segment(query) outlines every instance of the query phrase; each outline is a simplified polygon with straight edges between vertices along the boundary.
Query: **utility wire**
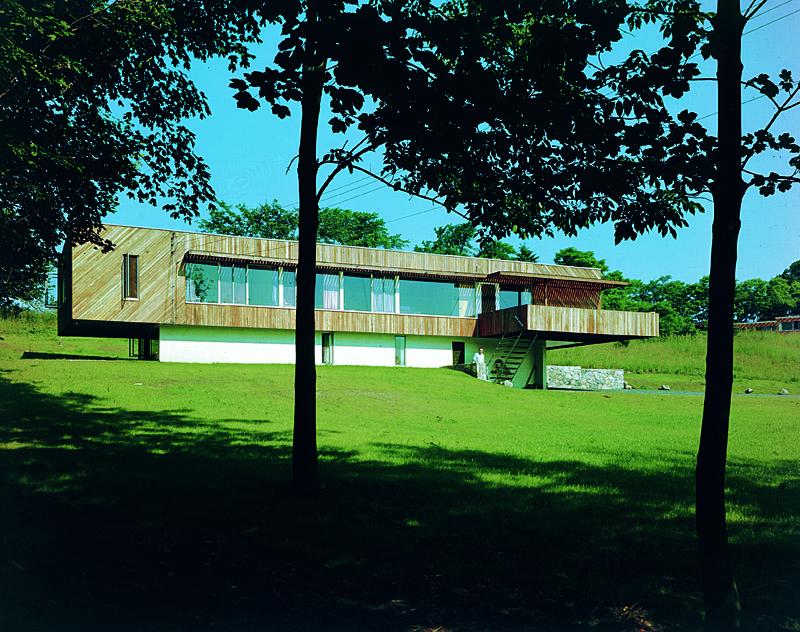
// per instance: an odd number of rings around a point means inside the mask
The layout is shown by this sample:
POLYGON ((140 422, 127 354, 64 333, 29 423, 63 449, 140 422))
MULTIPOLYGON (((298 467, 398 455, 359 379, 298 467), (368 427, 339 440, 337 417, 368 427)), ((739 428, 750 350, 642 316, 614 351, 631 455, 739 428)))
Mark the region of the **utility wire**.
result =
POLYGON ((798 13, 800 13, 800 9, 796 9, 780 17, 760 25, 750 30, 744 31, 743 36, 750 34, 764 28, 798 13))
MULTIPOLYGON (((761 95, 742 101, 741 104, 742 105, 761 99, 765 97, 762 93, 761 95)), ((712 117, 718 113, 718 110, 709 114, 697 118, 696 121, 704 120, 704 119, 712 117)))
POLYGON ((402 216, 391 220, 386 221, 385 223, 388 224, 403 220, 420 215, 430 212, 438 208, 442 208, 436 205, 426 209, 402 216))
POLYGON ((750 18, 751 20, 759 18, 768 13, 788 4, 796 0, 787 0, 765 10, 757 12, 755 15, 750 18))

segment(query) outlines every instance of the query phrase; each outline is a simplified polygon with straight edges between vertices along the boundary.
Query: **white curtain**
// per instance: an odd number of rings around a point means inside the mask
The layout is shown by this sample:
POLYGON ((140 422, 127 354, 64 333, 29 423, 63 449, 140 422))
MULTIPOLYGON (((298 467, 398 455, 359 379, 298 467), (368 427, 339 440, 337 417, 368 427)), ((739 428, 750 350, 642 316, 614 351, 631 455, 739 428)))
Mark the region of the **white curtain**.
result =
POLYGON ((372 283, 372 311, 377 312, 388 312, 393 313, 395 310, 395 278, 390 278, 374 277, 372 283))
POLYGON ((458 286, 458 306, 457 315, 460 317, 475 317, 476 291, 474 284, 462 284, 458 286))
POLYGON ((339 275, 323 275, 323 309, 339 309, 339 275))

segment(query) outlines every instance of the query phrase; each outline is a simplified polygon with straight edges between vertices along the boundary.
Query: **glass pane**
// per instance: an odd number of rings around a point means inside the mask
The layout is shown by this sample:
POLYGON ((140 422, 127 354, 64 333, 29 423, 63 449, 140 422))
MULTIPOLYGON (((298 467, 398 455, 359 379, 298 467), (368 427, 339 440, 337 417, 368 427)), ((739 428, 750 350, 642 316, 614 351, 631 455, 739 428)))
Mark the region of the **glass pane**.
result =
POLYGON ((315 288, 315 307, 318 309, 339 309, 339 274, 317 274, 315 288))
POLYGON ((405 360, 406 340, 405 336, 395 336, 395 366, 405 366, 405 360))
MULTIPOLYGON (((462 301, 461 289, 456 284, 437 282, 400 279, 400 313, 451 316, 459 316, 463 308, 466 316, 466 310, 469 306, 469 300, 462 301)), ((469 298, 471 291, 464 290, 464 296, 469 298)))
POLYGON ((233 303, 233 266, 220 264, 220 290, 219 303, 233 303))
POLYGON ((372 311, 377 312, 388 312, 393 313, 395 310, 395 281, 394 277, 373 277, 372 282, 372 311))
POLYGON ((218 303, 218 288, 219 268, 218 264, 191 263, 186 265, 186 302, 218 303))
POLYGON ((233 303, 242 305, 246 305, 246 289, 247 269, 243 266, 235 266, 233 269, 233 303))
POLYGON ((458 288, 459 298, 457 315, 460 317, 475 317, 476 301, 476 288, 474 284, 461 284, 458 288))
POLYGON ((296 307, 296 273, 293 271, 284 269, 282 273, 283 291, 283 305, 286 307, 296 307))
POLYGON ((371 299, 370 295, 371 281, 370 277, 344 275, 344 310, 370 311, 371 307, 371 299))
POLYGON ((517 307, 520 303, 520 295, 519 291, 502 289, 501 288, 499 298, 499 309, 505 309, 511 307, 517 307))
POLYGON ((529 289, 523 289, 520 294, 520 305, 527 305, 532 304, 532 291, 529 289))
POLYGON ((278 306, 278 279, 279 275, 278 270, 251 267, 248 271, 249 299, 249 305, 270 306, 278 306))

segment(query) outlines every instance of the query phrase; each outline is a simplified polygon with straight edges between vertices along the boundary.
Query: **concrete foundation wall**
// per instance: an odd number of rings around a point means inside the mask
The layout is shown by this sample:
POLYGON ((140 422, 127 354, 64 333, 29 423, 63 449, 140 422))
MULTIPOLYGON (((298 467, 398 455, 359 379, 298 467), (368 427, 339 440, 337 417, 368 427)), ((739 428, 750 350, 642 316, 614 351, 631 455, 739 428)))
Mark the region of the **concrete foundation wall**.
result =
MULTIPOLYGON (((165 325, 160 328, 159 359, 166 362, 222 363, 262 363, 293 364, 295 360, 294 332, 290 330, 165 325)), ((388 334, 333 332, 333 365, 395 366, 395 336, 388 334)), ((465 360, 468 364, 479 347, 483 347, 488 361, 494 354, 497 339, 457 338, 434 336, 406 336, 406 367, 435 368, 449 366, 453 364, 452 343, 456 339, 465 342, 465 360)), ((514 381, 516 386, 524 386, 532 368, 532 358, 528 358, 520 369, 514 381)), ((316 361, 322 363, 321 333, 316 333, 316 361)))

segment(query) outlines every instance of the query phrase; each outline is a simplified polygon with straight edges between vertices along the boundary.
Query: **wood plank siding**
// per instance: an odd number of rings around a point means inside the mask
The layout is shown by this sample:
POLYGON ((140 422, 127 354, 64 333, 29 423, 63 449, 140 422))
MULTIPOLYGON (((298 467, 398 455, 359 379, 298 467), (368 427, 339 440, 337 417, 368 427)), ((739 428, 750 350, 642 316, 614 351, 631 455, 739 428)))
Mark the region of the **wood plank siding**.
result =
MULTIPOLYGON (((477 319, 380 313, 354 312, 331 310, 315 310, 315 326, 318 331, 360 332, 365 333, 384 333, 400 335, 424 335, 458 337, 471 337, 476 335, 477 319)), ((212 326, 225 326, 274 329, 294 329, 296 310, 292 308, 239 306, 235 305, 197 304, 186 304, 184 316, 180 324, 212 326)))
POLYGON ((525 331, 541 334, 548 339, 557 340, 565 340, 620 339, 654 337, 659 335, 659 317, 657 313, 648 313, 535 305, 526 305, 479 315, 478 335, 489 337, 525 331))
MULTIPOLYGON (((192 260, 249 262, 295 267, 297 259, 297 242, 108 225, 102 235, 116 245, 108 254, 89 244, 66 249, 61 272, 69 287, 59 310, 59 331, 66 335, 127 335, 164 324, 294 329, 296 311, 292 308, 186 303, 185 262, 192 260), (122 255, 138 256, 137 300, 124 299, 122 292, 122 255)), ((538 305, 515 308, 533 330, 563 333, 634 337, 658 335, 658 316, 599 311, 600 291, 609 286, 597 269, 319 244, 316 254, 320 271, 339 270, 417 278, 423 277, 458 282, 487 281, 532 288, 534 302, 548 303, 543 312, 538 305)), ((316 310, 316 330, 462 337, 499 334, 509 325, 507 310, 472 318, 324 310, 316 310)))

